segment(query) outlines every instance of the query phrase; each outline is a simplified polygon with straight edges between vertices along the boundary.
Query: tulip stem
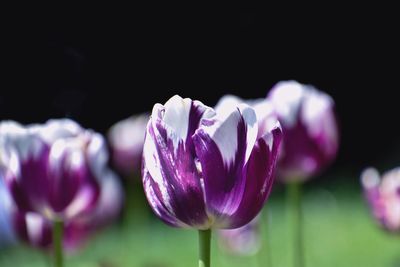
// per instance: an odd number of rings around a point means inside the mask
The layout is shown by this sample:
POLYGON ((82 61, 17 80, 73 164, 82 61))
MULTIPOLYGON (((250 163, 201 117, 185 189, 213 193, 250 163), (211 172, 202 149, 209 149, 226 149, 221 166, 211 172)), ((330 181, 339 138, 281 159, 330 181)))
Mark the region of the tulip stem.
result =
POLYGON ((53 254, 54 260, 54 267, 63 267, 63 243, 62 245, 63 237, 63 231, 64 225, 62 220, 55 220, 53 223, 53 250, 54 256, 53 254))
POLYGON ((208 230, 199 230, 199 267, 210 267, 210 255, 211 235, 211 229, 206 229, 208 230))
POLYGON ((272 259, 271 246, 270 237, 271 239, 270 232, 270 220, 269 207, 267 206, 261 211, 264 216, 263 220, 265 224, 264 228, 265 234, 261 236, 263 237, 262 240, 264 241, 261 246, 261 250, 257 253, 260 255, 261 254, 265 254, 265 266, 268 267, 272 267, 272 259), (260 252, 262 251, 263 253, 260 252))
POLYGON ((302 191, 301 193, 302 185, 300 182, 293 182, 288 185, 288 198, 289 210, 291 214, 291 219, 293 230, 292 235, 293 233, 293 253, 294 267, 304 267, 304 258, 303 235, 303 220, 301 200, 302 196, 302 191))

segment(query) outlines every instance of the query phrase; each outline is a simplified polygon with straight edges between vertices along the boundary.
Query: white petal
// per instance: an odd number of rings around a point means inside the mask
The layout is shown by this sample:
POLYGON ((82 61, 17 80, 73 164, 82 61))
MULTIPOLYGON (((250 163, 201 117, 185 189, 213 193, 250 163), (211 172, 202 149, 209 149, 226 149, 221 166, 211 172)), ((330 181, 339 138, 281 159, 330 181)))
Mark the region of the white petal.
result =
MULTIPOLYGON (((170 202, 170 198, 167 189, 166 181, 164 180, 163 175, 161 171, 161 166, 155 142, 157 141, 153 139, 152 133, 151 135, 150 130, 152 126, 151 120, 148 124, 148 127, 145 140, 143 151, 143 156, 145 169, 142 171, 144 172, 148 171, 150 175, 153 180, 158 186, 161 192, 164 203, 168 209, 172 212, 173 210, 169 204, 170 202)), ((154 135, 157 136, 157 133, 154 135)), ((153 130, 156 131, 156 129, 153 130)))
POLYGON ((28 238, 32 243, 37 244, 39 243, 42 238, 44 227, 44 218, 37 214, 33 213, 28 213, 26 215, 25 214, 27 230, 28 238))
POLYGON ((65 217, 68 218, 72 218, 76 216, 77 215, 88 206, 90 201, 92 201, 93 197, 93 191, 91 188, 87 187, 82 187, 76 195, 74 199, 65 211, 65 217))
POLYGON ((273 87, 269 95, 269 98, 274 106, 275 109, 280 118, 281 122, 284 126, 289 128, 293 127, 297 120, 297 117, 301 106, 301 102, 305 94, 305 90, 303 85, 295 81, 282 81, 273 87))
POLYGON ((380 176, 378 171, 374 168, 368 168, 364 170, 361 175, 361 182, 365 189, 375 188, 376 187, 380 184, 380 176))
POLYGON ((225 163, 229 165, 234 162, 236 153, 239 145, 238 142, 238 126, 243 117, 247 129, 246 138, 246 152, 245 161, 247 162, 257 137, 258 126, 257 123, 257 118, 254 109, 246 104, 240 104, 237 106, 233 105, 231 106, 227 106, 216 113, 216 117, 212 118, 213 124, 201 128, 213 139, 221 153, 225 163))
POLYGON ((233 108, 237 107, 239 104, 244 102, 244 100, 236 96, 227 94, 229 95, 224 95, 218 102, 215 107, 215 110, 217 113, 224 112, 224 110, 230 110, 233 108))
POLYGON ((308 134, 311 136, 318 136, 322 130, 325 135, 328 135, 329 140, 338 140, 338 132, 336 123, 336 119, 333 112, 334 102, 330 96, 323 92, 317 90, 311 86, 307 86, 303 103, 301 111, 301 118, 303 122, 307 127, 308 134))
MULTIPOLYGON (((43 149, 43 144, 36 134, 32 133, 29 129, 13 121, 7 121, 0 123, 0 150, 2 153, 6 153, 10 158, 12 153, 16 153, 18 160, 25 160, 29 157, 37 157, 43 149)), ((4 157, 0 161, 5 161, 4 157)))
POLYGON ((180 96, 176 95, 169 99, 164 106, 165 109, 163 119, 164 123, 174 130, 173 141, 174 147, 177 148, 180 140, 186 140, 189 124, 189 116, 192 103, 192 100, 188 98, 182 99, 180 96))
POLYGON ((67 138, 74 137, 80 134, 83 130, 79 124, 74 121, 70 119, 52 119, 43 124, 33 124, 28 126, 32 132, 39 134, 40 136, 46 143, 51 144, 57 140, 63 138, 67 138))
POLYGON ((92 172, 95 174, 96 178, 101 177, 107 167, 108 159, 109 161, 109 156, 105 139, 104 138, 101 134, 92 132, 90 134, 90 142, 87 148, 87 151, 88 163, 92 172))
POLYGON ((110 129, 109 134, 109 139, 112 147, 123 150, 134 150, 142 147, 146 130, 146 126, 149 119, 149 114, 139 114, 141 115, 132 116, 117 123, 110 129))

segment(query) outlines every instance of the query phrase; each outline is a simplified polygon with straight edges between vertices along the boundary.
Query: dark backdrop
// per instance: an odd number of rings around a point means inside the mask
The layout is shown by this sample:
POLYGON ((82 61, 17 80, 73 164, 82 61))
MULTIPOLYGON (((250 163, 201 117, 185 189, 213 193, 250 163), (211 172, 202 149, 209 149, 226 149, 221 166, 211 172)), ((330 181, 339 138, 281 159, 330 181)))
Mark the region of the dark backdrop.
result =
POLYGON ((77 120, 83 125, 103 132, 116 121, 135 113, 151 110, 153 103, 164 102, 174 94, 201 100, 208 105, 214 105, 220 96, 227 93, 237 94, 245 98, 264 97, 273 84, 281 80, 294 79, 304 83, 310 83, 332 95, 336 101, 342 129, 342 145, 335 168, 349 168, 357 172, 366 165, 400 166, 399 105, 398 91, 399 61, 398 20, 394 14, 372 7, 367 11, 360 8, 331 11, 329 6, 320 11, 309 10, 305 12, 292 8, 215 12, 179 12, 153 11, 144 13, 127 8, 116 10, 107 7, 100 11, 91 10, 68 12, 46 11, 44 15, 35 13, 12 18, 5 23, 6 33, 3 37, 3 78, 0 95, 0 118, 13 119, 25 123, 42 122, 51 117, 68 116, 77 120))

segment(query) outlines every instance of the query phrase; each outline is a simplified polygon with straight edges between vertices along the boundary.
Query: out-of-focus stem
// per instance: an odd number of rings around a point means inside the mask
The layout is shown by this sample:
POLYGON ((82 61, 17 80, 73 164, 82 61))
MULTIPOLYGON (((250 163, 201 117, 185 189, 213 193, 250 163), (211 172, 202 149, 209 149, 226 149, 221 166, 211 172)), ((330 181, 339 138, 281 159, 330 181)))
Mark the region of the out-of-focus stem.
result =
POLYGON ((53 251, 54 263, 54 267, 63 267, 63 246, 62 242, 63 242, 63 230, 64 225, 62 220, 55 220, 53 223, 53 251))
POLYGON ((287 185, 287 191, 289 209, 291 217, 290 223, 293 228, 293 258, 294 262, 293 267, 304 267, 304 257, 303 234, 303 227, 302 204, 302 184, 299 182, 292 182, 287 185))

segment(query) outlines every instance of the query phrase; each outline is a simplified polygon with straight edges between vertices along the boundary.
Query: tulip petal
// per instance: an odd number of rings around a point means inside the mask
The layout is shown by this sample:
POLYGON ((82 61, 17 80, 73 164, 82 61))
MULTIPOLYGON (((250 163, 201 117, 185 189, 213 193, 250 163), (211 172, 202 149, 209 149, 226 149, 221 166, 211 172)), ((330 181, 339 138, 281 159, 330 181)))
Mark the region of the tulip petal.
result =
POLYGON ((48 180, 48 199, 52 210, 57 213, 66 210, 67 217, 76 215, 86 210, 91 209, 97 198, 99 189, 94 177, 87 163, 85 154, 80 147, 69 141, 63 139, 55 142, 51 149, 49 157, 49 164, 50 164, 48 172, 50 178, 48 180))
POLYGON ((38 214, 29 212, 30 213, 24 213, 16 212, 13 217, 13 223, 15 231, 19 238, 20 239, 25 241, 35 246, 42 247, 47 247, 51 244, 52 240, 51 231, 51 224, 38 214))
POLYGON ((143 160, 143 180, 145 187, 147 196, 152 207, 157 214, 165 213, 177 218, 176 223, 168 218, 164 220, 171 224, 186 225, 201 228, 209 222, 206 214, 203 193, 198 172, 194 158, 194 148, 190 137, 199 124, 202 117, 210 115, 210 109, 199 102, 181 98, 177 96, 170 100, 164 107, 160 105, 155 105, 151 120, 148 124, 144 147, 143 160))
POLYGON ((279 146, 282 138, 282 131, 278 122, 271 132, 258 139, 254 147, 247 165, 246 168, 246 182, 242 200, 234 215, 232 217, 229 228, 235 228, 243 226, 252 220, 259 212, 262 208, 265 201, 269 195, 274 181, 274 174, 277 158, 279 146))
MULTIPOLYGON (((21 210, 26 212, 44 208, 46 204, 46 196, 43 192, 44 188, 48 188, 48 174, 47 172, 49 148, 43 144, 40 145, 32 140, 32 143, 24 143, 28 140, 21 140, 22 143, 18 143, 14 148, 21 150, 19 153, 20 157, 20 163, 15 167, 9 169, 5 175, 5 179, 8 184, 15 203, 21 210)), ((13 154, 11 162, 12 164, 13 156, 18 154, 13 154)))
POLYGON ((257 120, 254 110, 246 105, 242 104, 232 109, 228 109, 223 110, 210 120, 204 119, 200 127, 193 136, 196 152, 201 164, 207 208, 209 213, 216 218, 219 218, 220 223, 224 224, 223 218, 228 218, 231 214, 235 213, 241 201, 244 190, 246 173, 244 167, 249 157, 257 135, 257 120))
POLYGON ((158 185, 150 175, 147 169, 143 168, 143 179, 144 191, 146 192, 146 196, 149 203, 156 215, 169 225, 176 227, 187 227, 187 225, 176 219, 175 215, 172 211, 172 207, 168 207, 164 204, 164 200, 163 193, 158 185))

